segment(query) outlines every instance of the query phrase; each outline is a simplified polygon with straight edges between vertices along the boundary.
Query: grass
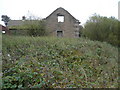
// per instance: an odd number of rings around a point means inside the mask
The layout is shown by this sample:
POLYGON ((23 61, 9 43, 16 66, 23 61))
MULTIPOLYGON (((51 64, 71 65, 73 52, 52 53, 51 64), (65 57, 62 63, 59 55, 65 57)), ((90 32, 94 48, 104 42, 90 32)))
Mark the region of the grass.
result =
POLYGON ((104 42, 102 43, 97 41, 93 41, 86 39, 82 38, 76 39, 78 38, 65 38, 43 37, 34 37, 14 36, 3 36, 2 46, 3 54, 2 58, 3 62, 3 88, 72 88, 76 87, 83 88, 117 88, 118 86, 118 51, 116 47, 111 46, 111 45, 104 42))

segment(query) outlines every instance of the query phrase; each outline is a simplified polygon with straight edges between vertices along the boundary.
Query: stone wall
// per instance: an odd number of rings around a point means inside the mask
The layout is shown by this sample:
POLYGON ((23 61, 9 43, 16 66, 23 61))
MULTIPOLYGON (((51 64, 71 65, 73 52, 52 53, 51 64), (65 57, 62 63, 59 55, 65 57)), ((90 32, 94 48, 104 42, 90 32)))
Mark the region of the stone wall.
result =
POLYGON ((62 8, 58 8, 60 9, 57 9, 50 15, 46 18, 46 28, 48 32, 49 32, 51 36, 53 36, 57 37, 57 31, 63 31, 63 37, 79 37, 79 35, 78 36, 75 34, 79 34, 79 24, 78 22, 72 15, 62 8), (64 16, 64 22, 58 22, 58 16, 64 16))

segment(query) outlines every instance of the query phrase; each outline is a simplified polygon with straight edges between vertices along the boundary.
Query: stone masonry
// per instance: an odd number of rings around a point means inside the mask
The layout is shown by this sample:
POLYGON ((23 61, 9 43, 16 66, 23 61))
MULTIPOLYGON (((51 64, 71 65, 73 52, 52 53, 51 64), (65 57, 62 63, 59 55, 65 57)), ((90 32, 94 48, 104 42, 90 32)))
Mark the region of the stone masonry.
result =
POLYGON ((63 8, 59 7, 61 8, 58 8, 47 17, 45 18, 46 24, 46 28, 48 32, 50 35, 50 36, 61 37, 79 37, 80 35, 79 30, 80 32, 80 25, 78 24, 80 24, 79 20, 78 20, 71 15, 68 11, 63 8), (63 21, 58 21, 59 17, 62 17, 63 21))

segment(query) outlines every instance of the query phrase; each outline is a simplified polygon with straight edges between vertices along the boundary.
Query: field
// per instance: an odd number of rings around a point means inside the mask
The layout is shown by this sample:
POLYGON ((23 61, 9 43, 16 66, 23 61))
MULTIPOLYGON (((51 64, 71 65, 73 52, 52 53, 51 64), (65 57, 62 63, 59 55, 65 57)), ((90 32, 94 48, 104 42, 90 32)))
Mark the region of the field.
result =
POLYGON ((111 45, 104 42, 92 41, 87 39, 81 38, 73 38, 75 39, 69 38, 64 38, 42 37, 34 37, 14 36, 3 36, 2 39, 2 52, 3 68, 2 66, 3 74, 3 88, 75 88, 94 88, 117 88, 118 86, 118 48, 114 47, 111 45))

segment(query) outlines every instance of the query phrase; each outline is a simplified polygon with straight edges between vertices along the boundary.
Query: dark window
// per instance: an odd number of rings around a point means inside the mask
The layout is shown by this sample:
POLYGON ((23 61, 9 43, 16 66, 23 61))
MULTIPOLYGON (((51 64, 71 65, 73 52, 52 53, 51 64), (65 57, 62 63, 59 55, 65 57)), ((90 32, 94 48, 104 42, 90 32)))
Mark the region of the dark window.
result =
POLYGON ((63 37, 63 31, 57 31, 57 37, 63 37))

